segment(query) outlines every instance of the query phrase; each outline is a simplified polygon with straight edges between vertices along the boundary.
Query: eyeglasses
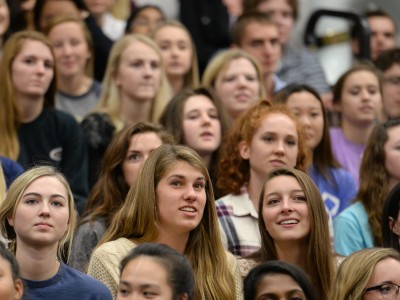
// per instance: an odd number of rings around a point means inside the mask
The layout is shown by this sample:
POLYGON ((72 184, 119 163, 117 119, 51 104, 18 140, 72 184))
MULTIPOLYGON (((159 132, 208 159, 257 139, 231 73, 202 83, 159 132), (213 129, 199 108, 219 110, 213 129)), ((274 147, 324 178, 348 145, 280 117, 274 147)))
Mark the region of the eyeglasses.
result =
POLYGON ((388 83, 395 86, 400 86, 400 76, 392 76, 394 77, 390 77, 384 78, 384 82, 387 83, 388 83))
POLYGON ((379 291, 384 299, 394 299, 399 293, 400 285, 399 285, 392 283, 387 283, 383 284, 375 286, 368 288, 365 289, 363 293, 376 290, 379 291))

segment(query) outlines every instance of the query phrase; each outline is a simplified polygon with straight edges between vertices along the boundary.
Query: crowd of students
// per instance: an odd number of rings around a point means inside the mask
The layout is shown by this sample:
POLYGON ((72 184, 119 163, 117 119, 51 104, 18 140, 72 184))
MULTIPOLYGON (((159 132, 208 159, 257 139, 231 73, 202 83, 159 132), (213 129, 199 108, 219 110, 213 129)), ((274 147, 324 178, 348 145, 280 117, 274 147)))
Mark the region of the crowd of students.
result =
MULTIPOLYGON (((308 50, 293 47, 289 41, 298 15, 299 3, 295 0, 248 0, 238 6, 239 1, 215 1, 207 7, 202 1, 180 1, 181 21, 168 19, 157 5, 132 6, 129 1, 121 1, 132 14, 125 22, 112 13, 113 1, 38 0, 29 10, 28 2, 16 9, 16 2, 0 0, 0 35, 1 39, 0 86, 0 299, 176 299, 400 299, 400 49, 396 48, 396 28, 394 18, 380 10, 364 14, 371 30, 371 60, 357 62, 329 88, 318 59, 308 50), (19 15, 27 23, 23 29, 15 25, 19 15), (217 23, 212 18, 217 12, 221 17, 217 23)), ((359 51, 353 42, 355 58, 359 51)))

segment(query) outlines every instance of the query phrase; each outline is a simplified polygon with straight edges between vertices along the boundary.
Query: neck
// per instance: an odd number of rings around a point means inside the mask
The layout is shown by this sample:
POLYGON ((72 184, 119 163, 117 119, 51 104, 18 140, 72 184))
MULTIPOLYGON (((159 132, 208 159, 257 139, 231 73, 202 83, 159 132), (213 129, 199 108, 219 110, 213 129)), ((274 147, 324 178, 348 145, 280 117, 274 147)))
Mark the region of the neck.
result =
POLYGON ((211 163, 212 153, 207 153, 205 154, 199 153, 204 163, 207 167, 209 170, 211 163))
POLYGON ((44 247, 39 249, 32 247, 27 246, 22 243, 18 240, 17 245, 16 258, 18 262, 22 278, 30 280, 41 281, 49 279, 56 275, 60 267, 60 263, 57 259, 57 244, 53 246, 44 247))
POLYGON ((103 14, 92 14, 93 18, 94 18, 97 25, 101 28, 103 24, 103 14))
POLYGON ((399 182, 399 180, 395 178, 391 177, 390 176, 388 187, 388 192, 390 192, 399 182))
POLYGON ((264 84, 266 91, 267 95, 267 99, 271 101, 272 98, 274 94, 274 90, 275 84, 273 80, 273 74, 265 74, 264 77, 264 84))
POLYGON ((88 77, 83 74, 78 74, 80 75, 66 77, 58 76, 57 87, 58 85, 58 90, 64 93, 69 95, 78 96, 82 95, 87 92, 90 88, 93 81, 92 79, 88 77))
POLYGON ((365 145, 367 143, 369 136, 375 125, 375 121, 369 124, 365 124, 361 126, 360 125, 356 125, 345 120, 342 121, 342 125, 341 127, 346 138, 350 141, 357 144, 361 144, 365 145))
POLYGON ((307 256, 307 255, 304 250, 305 248, 303 244, 299 242, 293 241, 289 241, 285 242, 276 243, 276 241, 275 244, 277 254, 277 258, 278 260, 297 265, 298 266, 305 270, 305 260, 307 256))
POLYGON ((137 101, 121 94, 121 113, 127 125, 128 124, 134 124, 138 122, 145 121, 149 121, 151 117, 151 112, 152 100, 145 101, 141 100, 142 101, 137 101))
POLYGON ((168 76, 168 80, 172 89, 173 93, 173 95, 177 95, 184 87, 184 77, 182 76, 168 76))
POLYGON ((253 204, 257 212, 258 212, 259 200, 264 180, 264 178, 260 178, 260 176, 259 176, 252 171, 250 171, 250 178, 248 186, 248 189, 249 197, 253 204))
POLYGON ((31 122, 37 118, 41 113, 43 110, 44 101, 44 97, 40 96, 41 97, 26 97, 18 96, 15 101, 18 108, 18 121, 22 123, 27 123, 31 122))
POLYGON ((177 234, 176 232, 172 233, 171 233, 166 230, 160 229, 159 235, 155 242, 164 244, 174 249, 180 253, 184 255, 189 237, 189 233, 177 234))

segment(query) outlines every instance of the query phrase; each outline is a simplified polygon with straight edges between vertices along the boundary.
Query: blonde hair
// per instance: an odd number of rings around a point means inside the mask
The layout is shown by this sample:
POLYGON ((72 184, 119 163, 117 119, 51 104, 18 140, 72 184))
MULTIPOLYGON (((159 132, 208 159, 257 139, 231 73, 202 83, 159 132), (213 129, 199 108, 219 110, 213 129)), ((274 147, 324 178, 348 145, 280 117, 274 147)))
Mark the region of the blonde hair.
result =
POLYGON ((389 248, 368 248, 353 253, 347 257, 345 259, 341 264, 334 278, 330 300, 362 300, 364 291, 369 280, 373 274, 377 264, 385 259, 392 258, 400 262, 400 253, 393 249, 389 248))
POLYGON ((54 166, 38 166, 26 171, 13 181, 4 200, 0 206, 0 234, 10 240, 11 240, 10 249, 15 255, 17 249, 16 238, 16 233, 13 226, 10 225, 8 221, 8 217, 14 218, 19 204, 27 187, 37 179, 45 176, 56 177, 64 186, 67 192, 69 213, 68 229, 64 235, 59 241, 58 246, 57 254, 59 258, 67 256, 64 254, 69 254, 71 249, 73 236, 77 220, 76 213, 74 207, 74 199, 69 185, 67 180, 62 173, 60 173, 54 166), (67 248, 67 253, 64 252, 67 248))
POLYGON ((261 68, 256 58, 244 51, 239 49, 231 49, 229 50, 222 51, 213 58, 208 64, 206 68, 202 77, 202 85, 208 87, 215 88, 215 82, 219 74, 226 71, 228 67, 230 62, 236 59, 240 58, 244 58, 248 60, 252 64, 256 70, 257 75, 257 79, 259 82, 260 88, 258 98, 261 99, 266 99, 266 91, 265 91, 263 75, 261 68))
POLYGON ((6 193, 6 184, 3 170, 2 165, 0 162, 0 205, 1 205, 5 197, 6 193))
MULTIPOLYGON (((138 34, 130 34, 123 37, 113 45, 108 61, 104 79, 102 83, 102 91, 99 102, 95 109, 95 111, 106 113, 110 116, 112 122, 118 132, 125 125, 123 120, 121 119, 120 96, 117 85, 115 83, 114 78, 120 65, 122 55, 125 49, 133 43, 142 43, 153 49, 157 54, 162 62, 162 58, 160 50, 156 43, 148 37, 138 34)), ((169 100, 170 100, 172 93, 165 72, 165 68, 161 62, 160 68, 161 68, 160 86, 153 100, 150 119, 151 122, 158 123, 159 118, 169 100)))
POLYGON ((185 74, 184 79, 184 88, 190 88, 194 89, 200 84, 199 76, 198 59, 197 54, 196 47, 191 36, 191 34, 185 26, 181 22, 174 20, 166 21, 155 29, 150 36, 155 40, 156 33, 161 29, 167 27, 175 27, 183 30, 187 35, 189 39, 191 46, 192 50, 191 67, 187 74, 185 74))
MULTIPOLYGON (((13 34, 8 40, 4 46, 0 64, 0 121, 0 155, 8 157, 14 160, 18 158, 20 149, 19 145, 17 129, 18 123, 18 109, 15 103, 15 96, 14 85, 12 79, 12 66, 15 59, 21 51, 26 41, 36 41, 40 42, 49 48, 53 58, 55 57, 49 40, 41 33, 33 31, 21 31, 13 34)), ((49 87, 44 96, 44 106, 54 107, 54 98, 56 90, 56 79, 55 66, 53 66, 53 72, 54 74, 49 87)))
POLYGON ((159 182, 165 174, 176 162, 183 161, 201 171, 206 180, 206 203, 202 219, 197 227, 190 232, 188 241, 186 246, 185 253, 192 265, 196 279, 195 299, 235 299, 234 278, 229 269, 226 255, 221 242, 212 184, 207 169, 199 155, 193 150, 184 146, 164 144, 154 151, 145 162, 134 186, 130 190, 123 205, 113 218, 111 224, 99 244, 115 240, 122 237, 132 240, 136 243, 154 242, 159 234, 157 223, 157 201, 156 188, 159 182))

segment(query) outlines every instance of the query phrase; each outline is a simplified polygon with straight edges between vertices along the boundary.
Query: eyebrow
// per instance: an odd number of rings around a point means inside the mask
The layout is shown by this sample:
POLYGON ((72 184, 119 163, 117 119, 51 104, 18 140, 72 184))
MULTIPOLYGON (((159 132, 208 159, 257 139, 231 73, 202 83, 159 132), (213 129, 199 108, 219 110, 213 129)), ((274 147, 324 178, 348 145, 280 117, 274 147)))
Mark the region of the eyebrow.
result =
MULTIPOLYGON (((273 192, 268 194, 267 193, 266 197, 274 195, 279 195, 281 194, 277 192, 273 192)), ((297 190, 293 190, 289 192, 292 193, 296 193, 300 192, 303 193, 305 192, 301 189, 297 190)))
MULTIPOLYGON (((144 288, 155 288, 160 289, 160 286, 155 284, 142 284, 138 285, 138 286, 143 289, 144 288)), ((132 287, 132 286, 128 281, 120 280, 120 285, 124 285, 128 287, 132 287)))
MULTIPOLYGON (((169 175, 168 179, 176 177, 180 179, 186 179, 186 176, 178 174, 174 174, 170 176, 169 175)), ((206 178, 203 176, 199 176, 201 177, 197 177, 196 180, 204 180, 205 182, 206 178)))
MULTIPOLYGON (((42 197, 42 195, 38 193, 32 192, 30 193, 24 194, 23 197, 32 196, 42 197)), ((59 194, 52 194, 51 197, 60 197, 64 199, 66 199, 63 195, 59 194)))

